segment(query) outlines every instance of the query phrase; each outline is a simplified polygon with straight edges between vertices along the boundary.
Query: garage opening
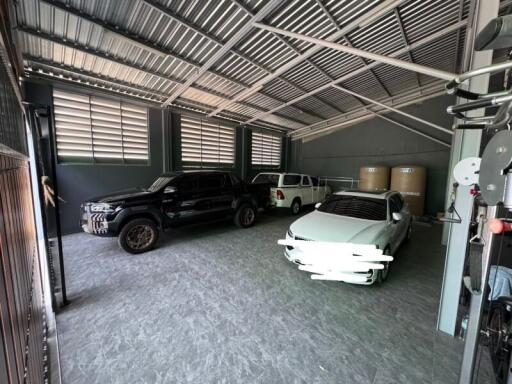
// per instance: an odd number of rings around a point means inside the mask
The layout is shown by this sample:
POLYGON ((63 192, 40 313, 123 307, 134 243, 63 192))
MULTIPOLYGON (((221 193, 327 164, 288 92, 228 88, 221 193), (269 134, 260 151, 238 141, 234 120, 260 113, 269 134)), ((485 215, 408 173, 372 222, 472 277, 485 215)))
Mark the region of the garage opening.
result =
POLYGON ((510 374, 511 294, 510 244, 512 196, 510 114, 511 1, 503 0, 305 0, 212 0, 196 2, 161 0, 64 1, 60 0, 1 1, 2 113, 0 117, 0 286, 7 288, 0 300, 0 381, 8 383, 299 383, 508 383, 510 374))

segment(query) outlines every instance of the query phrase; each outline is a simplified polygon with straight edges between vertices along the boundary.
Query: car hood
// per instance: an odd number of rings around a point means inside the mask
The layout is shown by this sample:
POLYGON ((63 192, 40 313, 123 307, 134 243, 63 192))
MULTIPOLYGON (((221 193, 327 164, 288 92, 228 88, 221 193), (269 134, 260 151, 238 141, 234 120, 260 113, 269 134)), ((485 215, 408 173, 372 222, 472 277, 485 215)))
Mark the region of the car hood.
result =
POLYGON ((92 198, 88 200, 88 202, 103 203, 114 203, 123 201, 127 201, 136 200, 140 198, 146 198, 150 197, 155 194, 152 192, 146 191, 139 188, 134 188, 136 189, 131 189, 120 191, 115 192, 105 195, 92 198))
POLYGON ((293 234, 308 240, 320 241, 343 242, 348 242, 362 244, 372 244, 386 227, 386 222, 360 219, 321 212, 319 211, 314 211, 295 221, 290 227, 293 234))

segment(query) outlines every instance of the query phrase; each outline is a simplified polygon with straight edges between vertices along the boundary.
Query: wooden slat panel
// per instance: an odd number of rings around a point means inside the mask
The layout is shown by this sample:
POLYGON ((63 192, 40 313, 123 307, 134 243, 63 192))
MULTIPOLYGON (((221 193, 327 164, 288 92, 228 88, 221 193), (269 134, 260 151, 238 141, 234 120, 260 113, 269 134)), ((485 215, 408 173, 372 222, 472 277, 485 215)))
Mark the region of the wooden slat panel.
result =
POLYGON ((4 354, 0 354, 5 359, 0 364, 5 366, 9 384, 28 383, 43 383, 45 375, 43 353, 44 332, 43 323, 43 300, 41 280, 41 273, 38 255, 32 201, 30 178, 27 160, 0 153, 0 320, 0 325, 4 354))

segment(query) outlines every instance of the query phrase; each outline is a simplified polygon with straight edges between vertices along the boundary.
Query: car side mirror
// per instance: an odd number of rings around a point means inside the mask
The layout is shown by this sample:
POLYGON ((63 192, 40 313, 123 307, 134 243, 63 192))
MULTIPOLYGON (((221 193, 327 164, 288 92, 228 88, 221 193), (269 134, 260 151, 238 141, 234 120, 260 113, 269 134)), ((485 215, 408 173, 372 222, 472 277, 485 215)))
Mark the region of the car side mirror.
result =
POLYGON ((394 222, 398 222, 398 221, 402 220, 403 217, 401 213, 395 212, 392 213, 392 218, 394 222))
POLYGON ((177 192, 177 188, 174 186, 166 186, 164 190, 164 194, 172 194, 177 192))
POLYGON ((319 202, 320 203, 316 203, 315 205, 315 209, 317 209, 323 204, 319 202))

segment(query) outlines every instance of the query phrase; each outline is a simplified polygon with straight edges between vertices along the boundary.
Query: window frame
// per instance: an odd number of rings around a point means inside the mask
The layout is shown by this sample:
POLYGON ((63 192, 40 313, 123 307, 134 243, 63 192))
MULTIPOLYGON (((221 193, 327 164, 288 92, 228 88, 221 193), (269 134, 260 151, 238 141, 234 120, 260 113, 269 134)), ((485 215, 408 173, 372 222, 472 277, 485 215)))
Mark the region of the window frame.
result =
POLYGON ((252 129, 251 131, 250 162, 252 169, 267 169, 276 170, 282 168, 283 144, 282 136, 275 133, 259 130, 252 129), (263 145, 265 141, 269 142, 270 140, 271 145, 271 149, 266 153, 269 153, 271 160, 273 155, 273 140, 276 138, 279 142, 279 157, 278 155, 279 164, 265 163, 254 163, 254 159, 255 153, 254 149, 255 147, 255 135, 261 135, 261 148, 259 148, 260 151, 261 161, 263 161, 263 145))
MULTIPOLYGON (((183 169, 210 169, 214 170, 219 169, 231 170, 236 167, 237 153, 237 128, 233 125, 214 119, 210 119, 191 113, 187 113, 183 114, 180 114, 179 123, 179 166, 183 169), (203 135, 203 122, 210 126, 216 125, 218 129, 219 140, 217 144, 218 152, 219 161, 223 154, 225 153, 220 151, 222 144, 220 137, 222 128, 224 130, 228 129, 231 130, 232 138, 232 144, 231 149, 232 163, 215 162, 202 160, 204 148, 200 147, 201 152, 200 155, 201 160, 197 161, 189 160, 184 160, 183 135, 183 118, 199 122, 199 134, 202 139, 203 135)), ((207 127, 204 131, 208 132, 207 127)), ((192 141, 190 144, 193 145, 192 141)))
POLYGON ((312 183, 310 177, 306 175, 302 175, 301 181, 300 185, 303 186, 308 187, 312 187, 312 183), (304 180, 308 181, 307 182, 307 184, 304 183, 304 180))
POLYGON ((302 177, 300 174, 284 174, 283 177, 282 183, 283 187, 289 187, 289 186, 293 187, 297 187, 301 185, 302 177), (297 183, 293 184, 286 184, 285 181, 286 177, 294 177, 298 178, 298 179, 297 183))
MULTIPOLYGON (((53 146, 53 151, 56 163, 63 166, 84 165, 89 165, 94 166, 98 165, 113 166, 122 166, 147 167, 151 166, 151 154, 149 106, 126 98, 117 97, 100 93, 96 95, 89 92, 83 92, 74 90, 70 90, 65 87, 52 87, 52 91, 51 119, 52 127, 51 138, 53 146), (72 156, 67 156, 59 155, 57 135, 57 128, 54 95, 55 91, 89 98, 89 114, 91 114, 91 98, 94 97, 120 103, 120 110, 122 111, 122 103, 137 106, 145 109, 146 123, 146 133, 147 159, 128 159, 124 157, 124 151, 121 158, 94 157, 94 150, 92 116, 90 116, 91 124, 91 147, 92 157, 72 156)), ((124 148, 122 140, 123 140, 122 128, 121 129, 121 146, 124 148)), ((122 112, 120 112, 121 121, 122 119, 122 112)))

